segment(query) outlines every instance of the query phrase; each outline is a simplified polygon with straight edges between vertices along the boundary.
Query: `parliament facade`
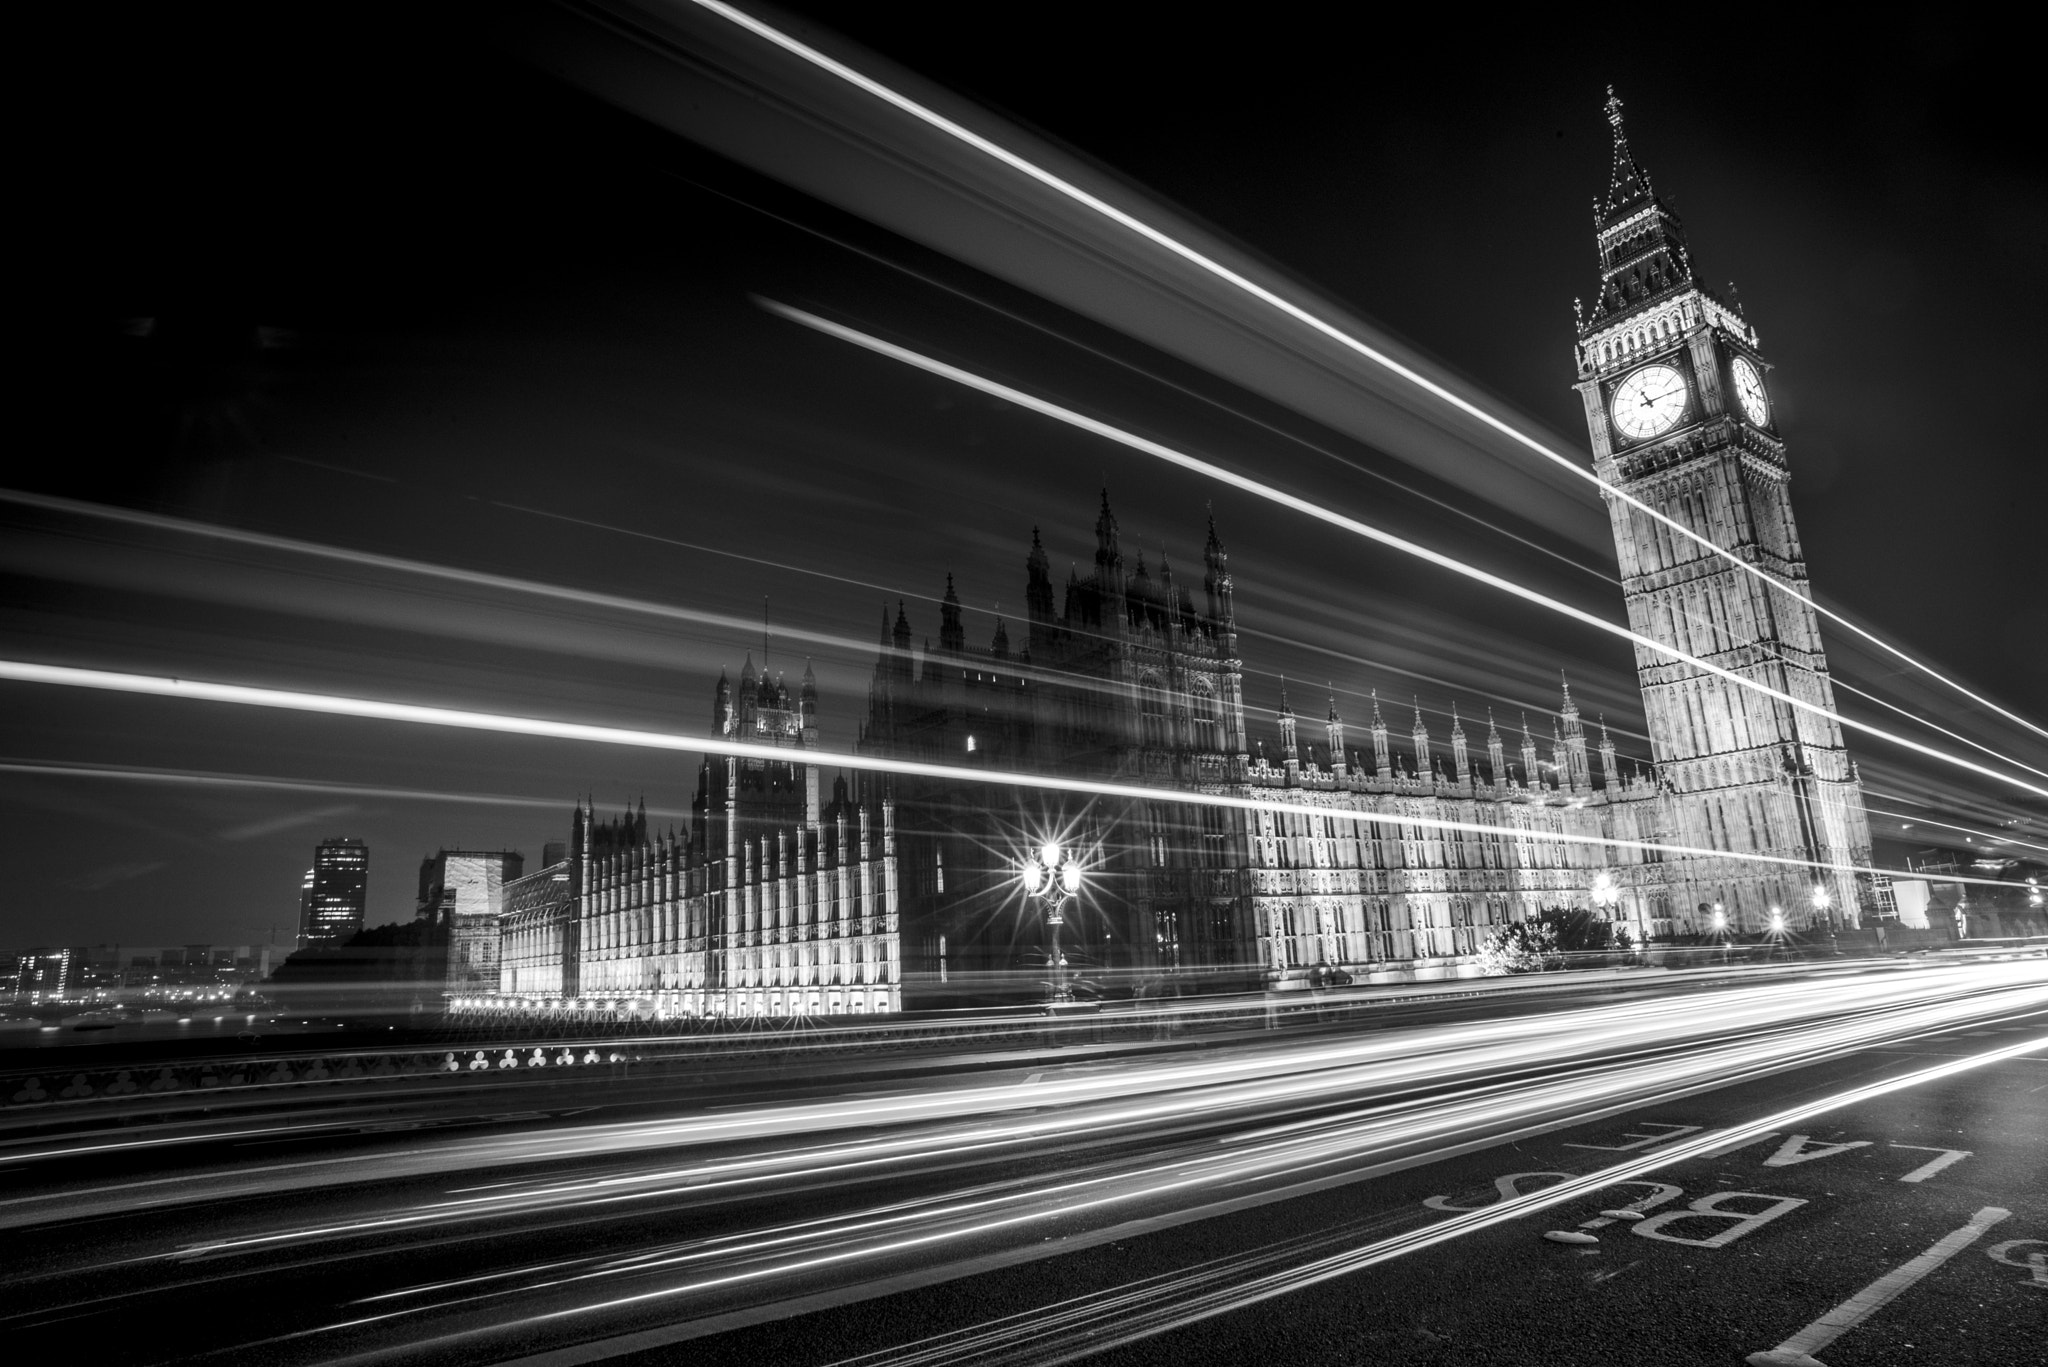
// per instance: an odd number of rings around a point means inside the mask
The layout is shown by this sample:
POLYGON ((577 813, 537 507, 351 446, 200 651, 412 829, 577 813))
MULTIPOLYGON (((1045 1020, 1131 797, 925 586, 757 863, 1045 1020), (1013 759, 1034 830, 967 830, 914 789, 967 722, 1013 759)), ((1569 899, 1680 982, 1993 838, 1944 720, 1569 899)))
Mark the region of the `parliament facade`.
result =
POLYGON ((832 776, 817 761, 819 696, 809 670, 796 690, 745 663, 736 688, 722 675, 713 698, 713 730, 789 756, 705 758, 687 832, 649 833, 644 810, 602 822, 582 803, 558 859, 503 886, 497 991, 462 997, 461 1009, 779 1018, 969 1005, 1037 996, 1049 971, 1044 921, 1017 878, 1019 856, 1049 839, 1080 851, 1087 873, 1064 934, 1067 974, 1109 996, 1231 986, 1303 987, 1338 970, 1355 981, 1406 981, 1474 973, 1476 952, 1498 927, 1559 906, 1591 909, 1643 938, 1705 930, 1713 908, 1736 930, 1856 921, 1868 894, 1869 839, 1858 778, 1844 748, 1789 502, 1787 468, 1755 329, 1697 280, 1681 228, 1633 158, 1613 99, 1614 173, 1595 214, 1602 281, 1575 344, 1595 460, 1612 516, 1654 761, 1625 775, 1605 734, 1591 738, 1566 685, 1544 744, 1523 723, 1511 749, 1490 718, 1475 745, 1455 707, 1447 735, 1390 726, 1376 697, 1362 723, 1296 715, 1282 687, 1275 732, 1255 738, 1248 726, 1229 557, 1211 521, 1197 583, 1125 555, 1107 493, 1096 516, 1094 564, 1057 587, 1036 531, 1026 558, 1025 619, 972 646, 949 578, 935 640, 920 647, 906 607, 883 612, 858 753, 910 770, 832 776), (1074 785, 1031 787, 977 777, 985 769, 1074 785))

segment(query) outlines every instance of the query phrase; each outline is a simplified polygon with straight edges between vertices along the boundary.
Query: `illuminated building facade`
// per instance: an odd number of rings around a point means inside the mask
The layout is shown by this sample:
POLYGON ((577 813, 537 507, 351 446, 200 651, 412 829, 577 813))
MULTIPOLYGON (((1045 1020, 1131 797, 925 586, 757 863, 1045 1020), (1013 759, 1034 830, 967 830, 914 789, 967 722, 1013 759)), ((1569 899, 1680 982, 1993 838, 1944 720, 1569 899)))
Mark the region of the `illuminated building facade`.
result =
MULTIPOLYGON (((1177 974, 1289 988, 1340 972, 1356 980, 1399 981, 1464 974, 1495 929, 1553 907, 1591 908, 1641 938, 1702 929, 1717 904, 1735 929, 1761 929, 1779 907, 1792 928, 1835 917, 1852 926, 1868 903, 1869 834, 1859 782, 1836 723, 1646 649, 1637 654, 1655 768, 1625 774, 1603 727, 1595 747, 1566 685, 1543 759, 1525 719, 1513 754, 1490 717, 1475 749, 1454 706, 1445 744, 1421 720, 1397 740, 1376 699, 1357 747, 1333 701, 1315 736, 1279 691, 1275 746, 1249 735, 1229 558, 1211 522, 1198 591, 1138 555, 1127 565, 1106 493, 1096 519, 1094 564, 1057 587, 1037 531, 1027 554, 1023 642, 1000 619, 987 646, 969 645, 953 580, 941 598, 937 639, 918 642, 904 603, 884 612, 859 752, 967 770, 959 777, 866 776, 821 807, 819 767, 801 761, 706 759, 689 834, 648 837, 643 815, 600 826, 586 805, 559 875, 510 887, 501 993, 653 1002, 682 1015, 784 1016, 968 1004, 1015 993, 1047 965, 1045 929, 1016 876, 1021 853, 1053 838, 1082 849, 1087 874, 1063 937, 1071 977, 1112 990, 1169 990, 1177 974), (1158 788, 1159 802, 1059 793, 977 781, 976 768, 1158 788), (1783 858, 1785 865, 1636 848, 1637 841, 1783 858), (1169 800, 1174 791, 1224 795, 1249 807, 1205 807, 1169 800)), ((1631 156, 1615 100, 1613 180, 1595 215, 1602 291, 1580 321, 1575 354, 1600 478, 1708 543, 1702 546, 1618 496, 1608 496, 1630 623, 1637 633, 1829 712, 1834 699, 1814 610, 1773 585, 1804 594, 1807 584, 1756 330, 1697 280, 1681 227, 1631 156)), ((716 731, 801 752, 815 747, 817 694, 808 672, 797 699, 748 662, 736 694, 722 676, 713 707, 716 731)))
POLYGON ((1375 699, 1369 724, 1371 755, 1349 750, 1334 700, 1324 723, 1324 747, 1304 742, 1282 687, 1278 752, 1253 756, 1234 792, 1249 799, 1330 809, 1331 817, 1279 810, 1257 810, 1247 824, 1244 877, 1264 975, 1272 983, 1298 982, 1328 965, 1364 981, 1455 976, 1497 927, 1558 907, 1592 908, 1626 927, 1635 941, 1671 930, 1666 869, 1653 852, 1576 840, 1655 841, 1666 818, 1659 788, 1647 774, 1624 775, 1603 727, 1596 773, 1583 724, 1567 685, 1545 762, 1524 721, 1517 770, 1490 718, 1483 757, 1473 753, 1454 707, 1447 758, 1416 711, 1404 745, 1396 741, 1375 699), (1416 823, 1417 817, 1479 829, 1453 829, 1416 823), (1367 823, 1337 813, 1371 813, 1367 823))
POLYGON ((916 652, 904 608, 885 620, 860 749, 881 756, 1213 793, 1268 807, 1249 810, 1079 797, 1061 806, 973 780, 886 779, 896 803, 910 981, 920 1001, 977 1000, 981 985, 1032 964, 1041 931, 1020 898, 1013 857, 1048 837, 1083 841, 1088 878, 1067 933, 1070 967, 1127 985, 1199 969, 1208 977, 1298 986, 1333 968, 1362 979, 1407 980, 1460 973, 1492 928, 1551 907, 1596 905, 1639 937, 1671 930, 1665 866, 1641 851, 1574 843, 1559 836, 1655 841, 1668 820, 1657 784, 1643 772, 1625 778, 1603 732, 1596 773, 1579 710, 1565 688, 1546 766, 1524 724, 1518 775, 1490 721, 1483 754, 1474 754, 1455 711, 1447 748, 1433 740, 1420 718, 1396 746, 1375 699, 1368 757, 1350 748, 1333 700, 1318 744, 1306 736, 1281 687, 1276 749, 1248 737, 1229 558, 1212 522, 1205 540, 1201 597, 1178 586, 1168 563, 1125 571, 1116 517, 1103 499, 1091 573, 1071 572, 1057 613, 1045 553, 1036 534, 1027 561, 1028 647, 1013 656, 1004 623, 986 648, 966 646, 957 591, 948 580, 937 643, 916 652), (1473 832, 1419 825, 1416 818, 1477 826, 1473 832))
MULTIPOLYGON (((1682 227, 1631 154, 1619 104, 1609 91, 1614 163, 1607 195, 1594 206, 1602 282, 1593 306, 1581 315, 1575 354, 1597 471, 1603 481, 1700 538, 1693 540, 1613 494, 1607 496, 1632 630, 1708 663, 1831 713, 1835 702, 1815 611, 1804 600, 1809 583, 1790 502, 1788 452, 1775 420, 1757 331, 1699 280, 1682 227)), ((1738 928, 1761 929, 1777 906, 1796 927, 1837 914, 1851 926, 1874 897, 1866 881, 1842 866, 1869 867, 1870 836, 1859 779, 1834 718, 1767 697, 1708 671, 1638 646, 1637 663, 1658 777, 1670 791, 1673 843, 1838 866, 1832 873, 1703 856, 1674 862, 1672 884, 1692 929, 1704 928, 1702 912, 1721 902, 1738 928)))
POLYGON ((317 845, 309 884, 303 891, 299 944, 301 948, 344 944, 363 927, 366 904, 368 851, 365 843, 358 839, 336 837, 317 845))
POLYGON ((792 750, 790 761, 706 757, 687 833, 650 831, 644 806, 602 823, 590 803, 578 804, 567 844, 536 873, 505 883, 496 991, 451 992, 460 1011, 484 1001, 488 1009, 540 1013, 626 1013, 659 1017, 767 1017, 894 1012, 904 1008, 891 807, 887 801, 857 802, 843 779, 824 803, 819 768, 799 756, 817 746, 817 682, 808 669, 795 697, 780 679, 757 674, 749 656, 737 689, 722 675, 714 694, 714 725, 720 734, 792 750))
MULTIPOLYGON (((903 605, 884 623, 859 750, 876 756, 1219 793, 1242 776, 1246 748, 1242 688, 1227 557, 1211 526, 1200 598, 1180 585, 1163 554, 1155 578, 1141 553, 1127 570, 1117 521, 1105 494, 1096 522, 1094 563, 1086 575, 1071 569, 1057 604, 1049 560, 1036 531, 1026 562, 1027 637, 1013 653, 1007 623, 999 621, 987 648, 966 644, 960 602, 950 578, 943 598, 938 642, 916 651, 903 605)), ((1032 965, 1043 929, 1023 909, 1010 857, 1050 837, 1078 839, 1087 846, 1090 890, 1078 903, 1067 958, 1083 979, 1151 972, 1167 942, 1181 963, 1213 969, 1247 967, 1251 933, 1239 875, 1242 834, 1228 811, 1171 804, 1055 803, 970 780, 891 777, 882 784, 895 803, 907 954, 914 985, 935 1003, 983 999, 986 985, 1032 965)))
POLYGON ((447 958, 446 982, 449 992, 493 991, 501 982, 499 919, 506 909, 505 888, 520 877, 524 860, 517 852, 440 851, 422 861, 419 879, 418 917, 435 922, 446 930, 447 958))

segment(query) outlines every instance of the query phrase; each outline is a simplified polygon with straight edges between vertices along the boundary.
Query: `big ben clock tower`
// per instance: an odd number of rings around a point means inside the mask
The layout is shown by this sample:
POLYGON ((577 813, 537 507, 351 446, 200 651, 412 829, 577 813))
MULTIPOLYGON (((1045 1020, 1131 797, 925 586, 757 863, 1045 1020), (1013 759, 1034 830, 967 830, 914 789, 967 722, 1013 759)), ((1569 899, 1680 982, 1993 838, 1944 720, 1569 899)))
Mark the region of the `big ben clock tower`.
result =
MULTIPOLYGON (((1758 572, 1748 571, 1612 493, 1606 494, 1631 626, 1636 633, 1831 712, 1835 702, 1815 612, 1806 602, 1808 579, 1790 502, 1786 445, 1775 423, 1766 362, 1754 327, 1698 281, 1678 217, 1658 198, 1628 146, 1619 99, 1610 90, 1606 109, 1614 137, 1611 185, 1594 209, 1601 278, 1596 302, 1580 318, 1575 359, 1599 478, 1758 572)), ((1637 661, 1654 758, 1667 793, 1669 838, 1685 846, 1868 868, 1869 836, 1861 789, 1837 723, 1640 646, 1637 661)), ((1703 911, 1719 903, 1735 928, 1764 929, 1776 907, 1791 926, 1855 924, 1869 895, 1852 872, 1690 856, 1670 867, 1680 920, 1704 930, 1703 911)))

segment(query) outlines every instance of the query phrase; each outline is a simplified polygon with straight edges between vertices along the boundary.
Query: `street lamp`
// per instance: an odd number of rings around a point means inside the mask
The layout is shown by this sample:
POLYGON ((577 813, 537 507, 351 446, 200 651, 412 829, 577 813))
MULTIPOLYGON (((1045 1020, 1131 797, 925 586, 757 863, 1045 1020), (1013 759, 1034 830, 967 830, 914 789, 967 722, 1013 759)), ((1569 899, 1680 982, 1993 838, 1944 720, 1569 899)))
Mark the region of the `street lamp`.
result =
POLYGON ((1826 885, 1817 883, 1811 892, 1811 902, 1817 917, 1826 916, 1831 927, 1833 923, 1832 915, 1828 915, 1833 898, 1826 885))
POLYGON ((1605 912, 1610 912, 1620 899, 1620 892, 1611 873, 1601 872, 1594 880, 1591 891, 1593 902, 1605 912))
POLYGON ((1078 894, 1082 880, 1081 866, 1071 851, 1065 851, 1056 840, 1048 842, 1023 860, 1021 878, 1027 896, 1042 902, 1045 921, 1051 930, 1050 951, 1054 975, 1053 1000, 1055 1004, 1071 1002, 1072 995, 1066 981, 1065 963, 1059 941, 1065 903, 1078 894))
POLYGON ((1773 935, 1781 935, 1786 928, 1783 909, 1775 905, 1770 908, 1770 930, 1773 935))
POLYGON ((1712 927, 1717 932, 1725 931, 1727 926, 1727 919, 1724 905, 1717 902, 1712 906, 1712 927))

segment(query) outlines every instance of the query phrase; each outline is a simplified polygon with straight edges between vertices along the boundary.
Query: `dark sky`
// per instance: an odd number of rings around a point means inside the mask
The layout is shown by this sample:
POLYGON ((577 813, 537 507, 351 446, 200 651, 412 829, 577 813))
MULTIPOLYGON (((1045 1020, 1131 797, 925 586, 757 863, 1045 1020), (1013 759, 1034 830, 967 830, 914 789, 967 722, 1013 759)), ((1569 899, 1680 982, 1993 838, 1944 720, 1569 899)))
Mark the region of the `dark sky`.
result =
MULTIPOLYGON (((1271 709, 1284 672, 1319 706, 1325 680, 1355 720, 1369 689, 1443 713, 1547 707, 1556 667, 1645 754, 1626 651, 1136 458, 800 332, 754 308, 751 293, 827 308, 1172 440, 1218 449, 1427 541, 1617 615, 1605 560, 1178 363, 612 111, 503 52, 481 10, 280 13, 133 11, 41 37, 45 90, 20 202, 34 227, 24 386, 43 438, 12 443, 6 486, 757 620, 766 599, 777 668, 817 658, 831 743, 851 744, 881 603, 905 598, 920 634, 937 634, 932 598, 956 574, 976 641, 1022 607, 1022 556, 1038 523, 1056 560, 1087 561, 1098 488, 1108 484, 1132 550, 1196 579, 1206 502, 1233 550, 1254 709, 1271 709), (1506 542, 1418 493, 1511 528, 1554 555, 1506 542)), ((1821 596, 2033 717, 2048 714, 2038 393, 2048 204, 2018 52, 1989 34, 1810 39, 1791 30, 1610 34, 1579 18, 1540 30, 1392 29, 1301 14, 1200 25, 1187 9, 1044 5, 963 10, 940 26, 873 4, 817 10, 837 30, 1120 173, 1373 319, 1556 432, 1584 432, 1570 367, 1570 301, 1594 283, 1589 201, 1606 180, 1605 84, 1627 99, 1635 149, 1682 216, 1709 281, 1733 280, 1769 355, 1807 555, 1821 596)), ((540 850, 579 793, 684 812, 694 775, 675 757, 7 686, 0 811, 11 875, 0 944, 288 938, 298 879, 319 836, 357 833, 372 845, 372 921, 410 916, 416 863, 438 846, 540 850)), ((704 727, 716 670, 760 649, 758 635, 442 582, 16 504, 0 504, 0 654, 677 730, 704 727)), ((1973 829, 2021 812, 2004 794, 1856 744, 1875 789, 1932 800, 1973 829)), ((2005 749, 2013 738, 1841 643, 1829 640, 1839 675, 2005 749)))

